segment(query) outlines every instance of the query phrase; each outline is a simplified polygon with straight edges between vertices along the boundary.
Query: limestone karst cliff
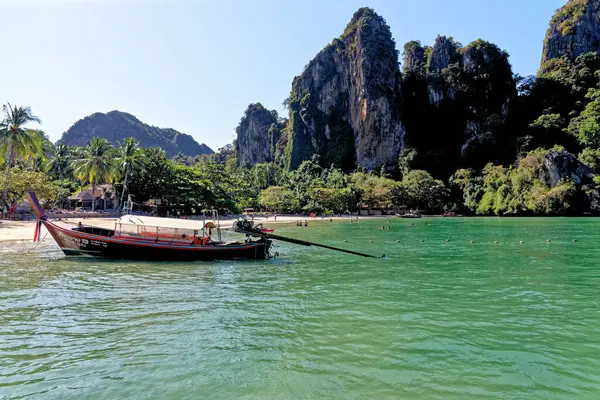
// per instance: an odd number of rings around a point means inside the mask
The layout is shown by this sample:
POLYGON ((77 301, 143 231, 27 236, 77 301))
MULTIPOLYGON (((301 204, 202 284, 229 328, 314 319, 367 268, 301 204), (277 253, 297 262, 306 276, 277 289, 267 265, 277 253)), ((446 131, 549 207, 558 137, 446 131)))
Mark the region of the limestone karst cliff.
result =
POLYGON ((395 44, 389 28, 384 19, 368 8, 362 8, 356 12, 342 35, 319 53, 308 65, 303 73, 294 79, 288 105, 290 113, 289 137, 286 152, 286 162, 289 167, 294 168, 314 154, 320 154, 323 165, 333 164, 348 170, 357 165, 370 169, 385 165, 391 168, 396 164, 398 155, 403 145, 404 128, 400 115, 401 93, 401 76, 395 44))
POLYGON ((543 159, 543 168, 540 168, 542 172, 538 178, 553 188, 562 181, 570 181, 578 185, 588 185, 593 184, 594 178, 596 174, 593 169, 579 161, 574 155, 563 149, 551 149, 545 155, 543 159))
POLYGON ((581 150, 574 135, 565 130, 572 118, 580 114, 589 100, 585 98, 588 88, 595 87, 597 56, 600 34, 598 23, 600 0, 571 0, 553 16, 545 43, 544 59, 548 60, 537 79, 513 76, 508 53, 492 43, 479 39, 464 46, 451 37, 439 36, 431 46, 424 46, 416 40, 404 45, 401 73, 395 44, 386 22, 371 9, 363 8, 357 11, 341 36, 323 49, 293 81, 290 96, 286 101, 290 119, 285 127, 278 121, 278 129, 268 130, 274 121, 268 110, 247 113, 238 129, 238 164, 248 166, 267 161, 274 161, 294 169, 317 153, 322 166, 334 165, 348 171, 358 166, 371 170, 385 166, 400 172, 409 160, 411 169, 424 169, 445 180, 458 168, 481 168, 488 163, 510 164, 519 156, 538 147, 549 148, 558 143, 575 154, 581 150))
POLYGON ((567 56, 573 59, 585 53, 600 51, 600 0, 569 0, 565 5, 556 12, 551 21, 545 38, 542 59, 542 64, 549 60, 562 57, 567 56))
POLYGON ((484 162, 483 153, 488 160, 493 156, 492 148, 496 145, 507 118, 511 98, 517 94, 508 55, 493 44, 479 39, 465 46, 448 37, 439 36, 432 47, 424 47, 417 41, 408 42, 404 48, 404 72, 403 81, 404 103, 403 121, 406 127, 406 145, 416 150, 416 165, 442 175, 447 166, 480 166, 484 162))
POLYGON ((237 137, 235 149, 238 166, 244 167, 251 166, 260 163, 275 161, 278 150, 278 143, 280 139, 283 121, 279 121, 277 112, 268 110, 260 103, 249 104, 244 115, 236 129, 237 137))

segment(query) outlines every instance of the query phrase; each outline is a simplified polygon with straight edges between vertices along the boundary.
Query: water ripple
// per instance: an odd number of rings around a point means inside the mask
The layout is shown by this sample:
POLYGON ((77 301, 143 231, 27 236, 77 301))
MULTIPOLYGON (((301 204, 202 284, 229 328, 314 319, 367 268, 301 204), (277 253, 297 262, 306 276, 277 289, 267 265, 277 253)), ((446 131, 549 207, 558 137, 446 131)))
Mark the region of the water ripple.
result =
POLYGON ((314 223, 309 230, 287 228, 290 235, 345 247, 349 233, 355 250, 389 255, 387 260, 373 262, 321 250, 311 251, 281 244, 282 258, 266 262, 164 263, 132 263, 91 260, 50 260, 47 251, 56 257, 56 248, 48 245, 33 253, 3 251, 0 266, 0 398, 68 399, 127 398, 238 398, 243 399, 288 398, 393 399, 397 398, 460 399, 498 398, 597 398, 600 393, 600 327, 598 309, 600 272, 597 268, 597 220, 551 220, 442 219, 414 226, 394 219, 392 231, 378 232, 375 223, 356 226, 314 223), (580 242, 575 247, 569 238, 575 229, 580 242), (551 246, 544 241, 553 236, 551 246))

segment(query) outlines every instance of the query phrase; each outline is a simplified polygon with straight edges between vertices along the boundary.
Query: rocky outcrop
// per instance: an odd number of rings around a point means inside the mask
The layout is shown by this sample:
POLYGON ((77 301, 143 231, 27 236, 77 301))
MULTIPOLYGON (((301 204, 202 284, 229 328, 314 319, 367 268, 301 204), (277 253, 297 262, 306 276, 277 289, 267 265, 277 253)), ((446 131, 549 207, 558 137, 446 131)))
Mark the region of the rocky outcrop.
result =
MULTIPOLYGON (((488 100, 495 97, 496 92, 500 94, 501 107, 506 111, 505 104, 508 100, 509 95, 514 91, 514 82, 512 78, 512 72, 507 53, 499 49, 496 45, 479 39, 464 47, 452 39, 444 36, 438 36, 432 50, 428 63, 427 75, 428 79, 428 92, 430 104, 438 106, 446 99, 451 101, 455 100, 457 92, 465 92, 477 90, 477 94, 487 107, 488 100)), ((490 106, 497 109, 497 103, 490 106)))
POLYGON ((444 36, 438 36, 432 49, 431 54, 427 62, 428 66, 427 73, 428 87, 428 96, 430 104, 434 105, 439 107, 446 98, 451 101, 455 100, 457 85, 447 84, 444 78, 445 73, 443 71, 452 65, 460 65, 461 57, 460 51, 461 45, 452 38, 444 36))
POLYGON ((432 52, 429 63, 429 71, 433 72, 441 70, 448 67, 452 63, 457 62, 460 57, 458 51, 461 45, 452 39, 445 36, 438 36, 432 49, 432 52))
POLYGON ((593 169, 579 161, 576 156, 565 150, 550 149, 543 158, 543 172, 539 178, 550 186, 555 187, 562 180, 569 180, 578 185, 589 185, 593 184, 593 180, 596 175, 593 169))
POLYGON ((409 73, 422 74, 426 72, 427 68, 427 56, 426 54, 430 48, 427 49, 421 45, 420 41, 411 41, 406 43, 404 47, 403 58, 403 71, 405 74, 409 73))
POLYGON ((409 42, 405 47, 404 59, 409 63, 403 78, 404 98, 404 121, 406 128, 406 144, 417 151, 417 164, 419 168, 427 169, 442 177, 448 165, 482 167, 478 161, 484 152, 489 152, 507 119, 510 101, 516 93, 516 89, 508 54, 493 44, 482 40, 477 40, 464 47, 453 39, 443 36, 438 36, 432 48, 423 47, 417 42, 409 42), (420 54, 424 54, 426 69, 422 73, 420 54))
POLYGON ((264 108, 261 103, 249 104, 244 116, 236 129, 237 137, 235 148, 238 166, 243 167, 250 167, 256 164, 275 161, 276 145, 280 137, 280 131, 277 125, 278 121, 277 113, 264 108))
POLYGON ((385 165, 391 168, 396 165, 398 155, 403 146, 404 128, 400 118, 401 78, 395 44, 386 21, 369 8, 362 8, 355 13, 342 36, 323 49, 308 65, 303 73, 294 79, 288 104, 290 112, 290 133, 286 150, 286 159, 288 167, 295 168, 304 160, 310 159, 313 154, 319 154, 323 165, 333 164, 344 169, 352 169, 356 164, 371 170, 385 165))
POLYGON ((468 99, 467 123, 465 133, 465 143, 462 148, 463 152, 467 150, 470 143, 480 141, 483 135, 494 134, 494 129, 500 126, 506 119, 511 98, 517 94, 511 66, 508 60, 508 54, 500 49, 495 45, 485 41, 478 40, 461 49, 462 58, 461 62, 466 85, 463 90, 468 99))
POLYGON ((559 9, 553 17, 550 23, 545 39, 542 60, 542 64, 549 60, 562 57, 567 56, 573 59, 583 54, 590 52, 600 52, 600 0, 569 0, 566 5, 559 9))
POLYGON ((85 146, 95 136, 106 139, 116 146, 125 139, 132 137, 138 141, 142 148, 159 147, 165 150, 169 158, 179 153, 189 156, 212 154, 213 150, 204 144, 198 144, 191 136, 169 128, 160 128, 148 125, 142 122, 133 115, 118 111, 112 111, 106 114, 100 113, 95 113, 78 121, 64 133, 57 143, 72 146, 85 146))

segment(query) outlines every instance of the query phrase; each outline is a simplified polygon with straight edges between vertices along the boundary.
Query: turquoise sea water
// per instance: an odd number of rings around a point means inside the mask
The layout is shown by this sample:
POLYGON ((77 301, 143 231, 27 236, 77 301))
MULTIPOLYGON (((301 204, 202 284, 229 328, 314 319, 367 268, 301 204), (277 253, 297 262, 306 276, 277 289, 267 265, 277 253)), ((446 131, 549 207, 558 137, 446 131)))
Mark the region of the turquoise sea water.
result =
POLYGON ((33 245, 0 245, 0 399, 480 399, 595 399, 600 398, 600 219, 425 218, 418 220, 391 219, 389 231, 387 220, 348 222, 309 222, 309 228, 277 225, 276 233, 388 257, 382 260, 371 260, 326 250, 281 244, 277 249, 281 257, 267 261, 194 263, 160 263, 61 259, 61 252, 50 243, 27 253, 33 245))

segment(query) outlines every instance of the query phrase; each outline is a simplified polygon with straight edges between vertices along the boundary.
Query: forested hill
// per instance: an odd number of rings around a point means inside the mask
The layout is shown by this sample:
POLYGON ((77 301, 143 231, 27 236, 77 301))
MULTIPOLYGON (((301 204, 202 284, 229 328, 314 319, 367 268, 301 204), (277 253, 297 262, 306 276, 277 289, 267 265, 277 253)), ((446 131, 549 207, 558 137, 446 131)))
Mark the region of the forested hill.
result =
POLYGON ((106 139, 114 145, 117 145, 125 139, 132 137, 136 139, 142 148, 159 147, 165 150, 169 158, 179 153, 189 156, 201 155, 215 153, 207 145, 196 142, 193 137, 170 128, 158 128, 144 123, 131 114, 118 111, 112 111, 106 114, 100 113, 95 113, 78 121, 64 133, 57 143, 72 146, 84 146, 95 136, 106 139))

